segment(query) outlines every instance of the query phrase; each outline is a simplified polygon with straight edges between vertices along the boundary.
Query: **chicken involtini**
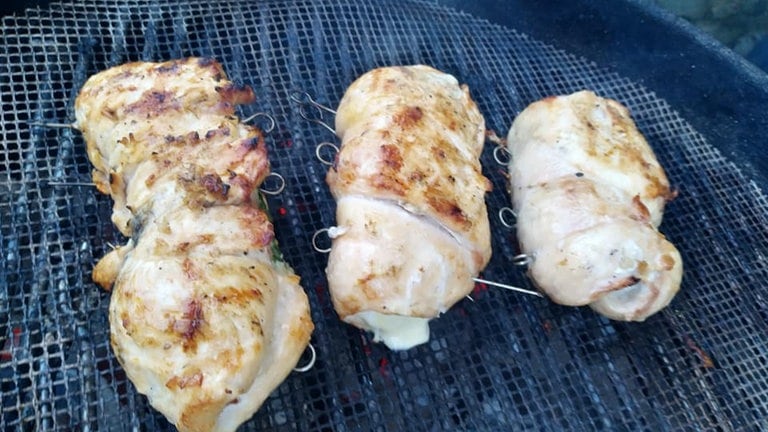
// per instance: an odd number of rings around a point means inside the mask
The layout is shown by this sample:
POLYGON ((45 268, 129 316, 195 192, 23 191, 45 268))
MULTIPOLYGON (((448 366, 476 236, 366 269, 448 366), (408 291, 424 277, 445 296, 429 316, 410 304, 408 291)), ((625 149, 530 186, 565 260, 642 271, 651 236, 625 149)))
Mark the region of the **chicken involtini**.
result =
POLYGON ((555 302, 572 306, 588 305, 601 314, 616 320, 641 321, 667 306, 679 289, 684 265, 679 252, 658 230, 666 203, 674 197, 665 173, 652 150, 634 123, 627 108, 613 100, 601 98, 588 90, 566 96, 552 97, 531 104, 514 121, 507 138, 507 147, 511 155, 509 166, 511 192, 517 219, 517 235, 522 251, 530 258, 529 272, 535 284, 555 302))
POLYGON ((337 234, 333 240, 326 273, 335 310, 343 321, 374 333, 374 340, 384 342, 390 349, 407 349, 429 340, 428 321, 444 312, 474 289, 473 279, 487 264, 491 255, 489 222, 484 198, 492 185, 482 174, 479 158, 484 144, 485 122, 466 86, 461 86, 453 76, 423 65, 377 68, 359 77, 346 91, 337 110, 335 126, 341 142, 340 150, 326 180, 336 201, 337 234))
POLYGON ((307 298, 294 272, 281 258, 258 186, 270 172, 266 149, 260 129, 240 122, 234 112, 237 105, 255 102, 251 88, 230 83, 220 64, 210 59, 192 58, 161 63, 132 62, 95 74, 84 84, 75 102, 76 126, 84 135, 97 189, 114 200, 112 221, 129 242, 108 253, 94 268, 93 279, 112 293, 109 311, 111 342, 115 355, 137 390, 147 395, 151 404, 181 431, 232 431, 253 415, 267 397, 290 373, 308 344, 313 327, 307 298))

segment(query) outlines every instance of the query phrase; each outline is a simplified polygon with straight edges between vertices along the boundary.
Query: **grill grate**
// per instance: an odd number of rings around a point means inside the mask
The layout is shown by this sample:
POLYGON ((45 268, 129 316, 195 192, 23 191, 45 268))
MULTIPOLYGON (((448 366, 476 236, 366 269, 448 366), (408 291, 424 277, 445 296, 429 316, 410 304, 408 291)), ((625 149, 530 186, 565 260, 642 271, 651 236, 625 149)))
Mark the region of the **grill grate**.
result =
MULTIPOLYGON (((111 202, 89 186, 51 186, 49 182, 89 181, 90 166, 77 131, 31 127, 30 121, 72 121, 74 97, 88 75, 129 60, 162 60, 193 55, 219 58, 232 80, 251 84, 260 102, 242 109, 244 117, 262 110, 274 115, 279 126, 268 138, 273 169, 287 178, 287 190, 270 200, 277 235, 285 256, 300 276, 311 301, 318 360, 311 372, 290 375, 242 430, 566 430, 755 430, 768 428, 768 322, 768 295, 761 288, 767 278, 768 200, 728 157, 718 152, 656 95, 607 69, 543 44, 520 33, 432 3, 356 1, 164 1, 113 1, 58 4, 3 19, 0 25, 0 90, 2 101, 0 177, 0 425, 5 430, 163 430, 171 427, 128 382, 108 347, 107 295, 89 280, 93 263, 121 239, 109 220, 111 202), (334 138, 325 130, 302 119, 288 96, 295 90, 307 90, 318 100, 333 107, 354 78, 375 66, 428 63, 468 84, 490 128, 505 134, 513 117, 529 103, 544 96, 589 88, 628 105, 681 195, 669 207, 662 229, 679 248, 687 265, 682 290, 670 307, 642 324, 613 323, 584 308, 569 308, 479 285, 472 296, 432 323, 432 341, 407 352, 390 352, 354 328, 340 323, 332 309, 323 272, 327 259, 311 250, 311 233, 334 222, 334 204, 324 182, 325 168, 314 156, 314 145, 334 138)), ((517 253, 514 234, 492 216, 494 255, 484 277, 513 284, 530 285, 509 260, 517 253)), ((503 176, 488 147, 482 160, 495 189, 487 198, 491 216, 508 203, 503 176)))

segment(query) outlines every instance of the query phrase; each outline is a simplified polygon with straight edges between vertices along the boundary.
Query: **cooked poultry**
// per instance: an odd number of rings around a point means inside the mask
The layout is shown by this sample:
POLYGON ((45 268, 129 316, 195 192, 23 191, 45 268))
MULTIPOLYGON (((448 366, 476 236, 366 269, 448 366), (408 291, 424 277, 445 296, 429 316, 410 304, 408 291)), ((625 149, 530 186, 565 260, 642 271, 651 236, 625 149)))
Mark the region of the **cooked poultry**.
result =
POLYGON ((86 82, 75 101, 76 125, 84 135, 97 189, 114 198, 113 222, 131 240, 106 255, 94 268, 94 280, 112 292, 109 314, 112 347, 125 372, 140 392, 181 431, 233 431, 253 414, 296 365, 313 331, 307 297, 298 283, 300 279, 281 260, 258 187, 269 171, 265 144, 259 129, 239 122, 235 114, 236 105, 255 101, 252 89, 229 82, 221 66, 213 60, 193 58, 163 63, 128 63, 96 74, 86 82))
POLYGON ((465 87, 453 77, 424 65, 374 69, 358 78, 347 90, 340 103, 336 117, 336 131, 342 142, 334 167, 328 172, 327 182, 337 203, 337 222, 340 234, 333 239, 327 270, 327 276, 335 310, 344 321, 363 329, 373 331, 375 340, 382 341, 392 349, 408 349, 429 339, 428 320, 444 312, 470 292, 474 284, 472 280, 486 265, 491 256, 490 233, 484 197, 491 184, 482 174, 479 158, 484 142, 484 120, 465 87))
POLYGON ((530 105, 514 120, 506 142, 511 156, 509 170, 514 209, 517 214, 517 233, 522 251, 531 258, 529 272, 534 282, 555 302, 566 305, 587 305, 611 319, 641 321, 668 305, 680 287, 683 265, 679 252, 657 229, 661 222, 665 203, 674 197, 665 174, 645 139, 637 129, 626 107, 613 100, 601 98, 587 90, 567 96, 551 97, 530 105))

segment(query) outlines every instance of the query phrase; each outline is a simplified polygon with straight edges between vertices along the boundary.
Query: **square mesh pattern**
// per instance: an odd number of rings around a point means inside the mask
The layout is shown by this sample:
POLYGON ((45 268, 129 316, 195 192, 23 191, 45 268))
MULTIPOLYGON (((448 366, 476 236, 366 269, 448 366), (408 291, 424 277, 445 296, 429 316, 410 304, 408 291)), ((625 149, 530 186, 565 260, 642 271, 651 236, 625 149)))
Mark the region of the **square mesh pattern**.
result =
MULTIPOLYGON (((232 80, 253 86, 258 104, 241 108, 243 116, 266 111, 278 121, 268 140, 272 166, 288 180, 285 192, 269 199, 276 231, 285 257, 298 273, 311 301, 317 362, 311 372, 290 374, 241 431, 529 430, 555 431, 762 430, 768 429, 768 309, 766 249, 768 242, 768 200, 740 171, 739 167, 707 142, 655 94, 603 67, 546 45, 520 33, 432 3, 365 1, 106 1, 57 4, 4 18, 0 24, 0 146, 0 427, 4 430, 150 430, 173 429, 130 384, 110 351, 107 312, 109 296, 90 281, 91 266, 113 245, 123 241, 110 222, 111 201, 91 187, 70 184, 89 181, 90 166, 82 139, 76 130, 33 126, 35 122, 72 122, 74 98, 87 77, 108 67, 132 60, 160 61, 187 56, 213 56, 222 62, 232 80), (490 128, 504 135, 516 114, 537 98, 589 88, 627 104, 680 195, 668 208, 662 230, 679 248, 686 265, 682 289, 670 307, 643 323, 612 322, 585 308, 562 307, 545 301, 483 286, 431 324, 431 342, 405 352, 392 352, 370 340, 370 336, 339 321, 331 305, 324 273, 327 258, 311 249, 311 234, 334 223, 334 203, 324 181, 326 169, 314 156, 315 145, 335 138, 321 127, 303 119, 289 97, 294 90, 307 91, 321 102, 334 107, 353 78, 377 66, 428 63, 468 84, 490 128)), ((489 143, 481 160, 495 190, 487 196, 495 253, 484 278, 531 288, 524 274, 510 262, 517 251, 515 235, 494 215, 509 204, 502 167, 494 163, 489 143)))

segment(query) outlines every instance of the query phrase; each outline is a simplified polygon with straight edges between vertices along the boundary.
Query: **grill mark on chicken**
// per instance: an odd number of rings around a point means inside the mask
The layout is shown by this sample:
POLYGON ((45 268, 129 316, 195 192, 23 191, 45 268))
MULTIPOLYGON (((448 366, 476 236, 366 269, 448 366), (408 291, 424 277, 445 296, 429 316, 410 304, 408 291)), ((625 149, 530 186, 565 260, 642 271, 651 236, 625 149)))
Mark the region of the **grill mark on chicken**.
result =
MULTIPOLYGON (((172 248, 166 249, 162 252, 177 255, 182 255, 190 253, 195 247, 214 244, 215 240, 215 235, 211 234, 206 234, 197 236, 193 240, 187 241, 183 241, 177 244, 172 248)), ((169 231, 168 234, 172 234, 169 231)))
POLYGON ((395 114, 393 118, 395 124, 404 129, 408 129, 416 127, 424 115, 422 109, 417 106, 407 106, 402 109, 395 114))
MULTIPOLYGON (((170 63, 165 63, 158 66, 154 69, 160 74, 174 75, 178 73, 181 65, 177 62, 168 62, 170 63)), ((202 66, 203 66, 199 61, 198 63, 202 66)))
POLYGON ((397 146, 393 145, 385 144, 380 146, 382 157, 382 161, 388 168, 392 170, 392 174, 396 175, 398 171, 402 168, 403 160, 400 151, 397 146))
POLYGON ((180 376, 176 375, 165 383, 165 385, 167 388, 176 390, 181 389, 197 387, 201 387, 203 383, 204 376, 201 372, 197 371, 197 372, 190 373, 180 376))
MULTIPOLYGON (((200 137, 198 131, 193 131, 186 134, 176 136, 172 135, 166 135, 164 138, 164 143, 170 146, 175 146, 180 147, 191 146, 196 145, 200 143, 200 137)), ((213 138, 206 135, 206 139, 213 138)), ((160 152, 156 150, 155 154, 160 154, 160 152)), ((167 153, 169 151, 163 151, 163 153, 167 153)))
POLYGON ((446 147, 442 145, 434 145, 430 147, 432 153, 436 159, 441 160, 445 160, 446 158, 446 147))
POLYGON ((668 254, 663 254, 660 258, 661 264, 663 269, 669 271, 673 269, 676 263, 676 261, 673 257, 668 254))
POLYGON ((229 190, 229 185, 223 182, 219 176, 215 174, 204 174, 200 180, 200 183, 205 190, 211 195, 220 199, 225 199, 229 190))
POLYGON ((380 145, 381 160, 383 164, 381 172, 374 177, 374 185, 380 189, 387 190, 400 196, 405 196, 407 188, 406 183, 403 182, 399 173, 403 165, 403 159, 400 150, 396 145, 388 144, 380 145))
POLYGON ((426 198, 431 208, 435 210, 439 214, 443 215, 465 229, 470 229, 472 222, 458 205, 450 200, 442 197, 435 193, 436 194, 428 194, 426 198))
MULTIPOLYGON (((263 304, 264 300, 262 291, 254 287, 240 289, 236 287, 230 287, 223 290, 219 293, 214 294, 213 297, 217 302, 239 305, 246 305, 251 302, 258 302, 263 304)), ((257 320, 252 320, 251 323, 253 327, 260 330, 260 322, 257 320)), ((252 274, 250 279, 254 279, 252 274)))
POLYGON ((234 105, 245 104, 250 104, 256 101, 255 95, 250 87, 231 83, 230 84, 215 87, 215 91, 220 95, 223 101, 222 104, 222 108, 229 112, 233 107, 234 105))
POLYGON ((131 115, 135 114, 147 116, 146 118, 156 117, 170 110, 180 110, 180 105, 173 93, 169 91, 152 90, 144 93, 138 101, 128 105, 124 109, 124 114, 131 115))
POLYGON ((632 199, 632 207, 635 211, 632 217, 639 221, 646 222, 650 222, 650 212, 647 207, 643 202, 639 195, 635 195, 632 199))
POLYGON ((196 347, 195 338, 200 333, 205 321, 203 311, 203 307, 201 301, 197 299, 193 299, 187 303, 183 312, 181 319, 175 321, 173 325, 174 330, 181 335, 184 340, 185 349, 189 349, 196 347))
POLYGON ((126 329, 126 330, 129 335, 131 334, 130 330, 131 326, 131 321, 130 316, 127 312, 123 312, 120 316, 120 321, 124 329, 126 329))
POLYGON ((221 201, 223 197, 221 192, 225 189, 223 185, 217 186, 217 181, 212 177, 219 177, 211 174, 200 174, 192 172, 183 172, 178 178, 180 186, 184 189, 185 193, 183 199, 186 206, 193 210, 200 210, 214 205, 221 201))
POLYGON ((193 261, 187 258, 183 261, 182 268, 184 273, 187 279, 191 281, 199 280, 201 276, 199 269, 196 266, 193 261))

